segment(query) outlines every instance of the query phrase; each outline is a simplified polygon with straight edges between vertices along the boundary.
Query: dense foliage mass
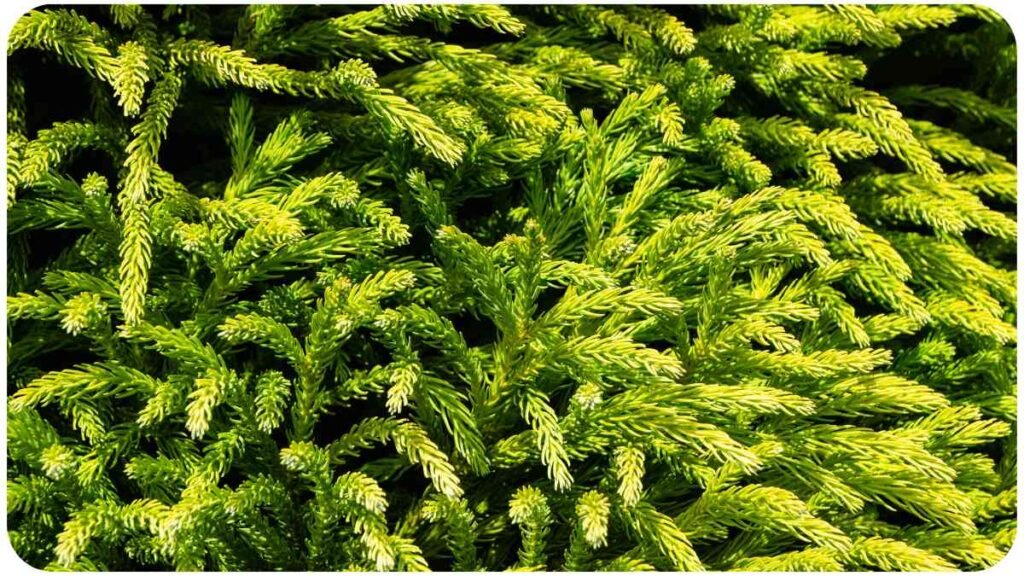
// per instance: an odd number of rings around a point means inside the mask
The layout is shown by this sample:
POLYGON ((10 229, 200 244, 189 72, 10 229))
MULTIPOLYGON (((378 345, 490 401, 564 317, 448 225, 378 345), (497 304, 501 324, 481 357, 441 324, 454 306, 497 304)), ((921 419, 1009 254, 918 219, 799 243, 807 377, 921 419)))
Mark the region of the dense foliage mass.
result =
POLYGON ((10 33, 7 117, 8 523, 14 550, 31 565, 80 570, 160 569, 923 570, 978 569, 997 563, 1015 538, 1016 48, 1007 24, 986 8, 957 6, 415 6, 123 6, 38 9, 21 18, 10 33))

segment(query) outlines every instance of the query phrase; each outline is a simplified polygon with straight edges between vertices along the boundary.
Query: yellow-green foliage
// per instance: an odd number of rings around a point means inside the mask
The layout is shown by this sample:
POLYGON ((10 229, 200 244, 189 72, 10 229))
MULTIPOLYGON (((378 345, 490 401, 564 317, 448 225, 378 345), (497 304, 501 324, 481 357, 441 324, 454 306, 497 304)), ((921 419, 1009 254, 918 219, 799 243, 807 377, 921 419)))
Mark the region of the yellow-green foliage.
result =
POLYGON ((15 23, 8 47, 7 527, 15 551, 32 566, 76 570, 974 570, 999 562, 1016 535, 1016 311, 1015 47, 1008 25, 988 9, 971 6, 464 6, 92 6, 34 9, 15 23))

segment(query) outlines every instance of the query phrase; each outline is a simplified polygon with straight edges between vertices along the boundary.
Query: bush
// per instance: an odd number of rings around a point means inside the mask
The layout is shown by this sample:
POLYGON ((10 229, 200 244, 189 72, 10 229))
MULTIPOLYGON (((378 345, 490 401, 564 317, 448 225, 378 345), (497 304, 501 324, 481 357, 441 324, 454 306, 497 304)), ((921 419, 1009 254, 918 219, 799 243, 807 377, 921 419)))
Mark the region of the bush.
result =
POLYGON ((963 6, 614 6, 120 6, 35 9, 15 23, 8 48, 8 522, 13 548, 33 566, 82 570, 421 570, 925 570, 980 569, 998 562, 1014 540, 1016 508, 1015 44, 1008 26, 987 8, 963 6))

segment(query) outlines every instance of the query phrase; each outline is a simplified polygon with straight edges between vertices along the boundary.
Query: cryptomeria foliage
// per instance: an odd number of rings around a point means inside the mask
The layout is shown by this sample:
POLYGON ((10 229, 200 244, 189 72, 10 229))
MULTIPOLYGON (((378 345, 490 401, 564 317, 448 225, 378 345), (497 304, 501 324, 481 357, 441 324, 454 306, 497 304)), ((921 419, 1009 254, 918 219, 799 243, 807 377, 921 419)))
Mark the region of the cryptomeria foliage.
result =
POLYGON ((979 569, 999 561, 1015 537, 1015 44, 1006 23, 987 9, 958 6, 414 6, 310 6, 45 7, 23 16, 10 32, 7 117, 8 329, 8 520, 13 547, 31 565, 73 569, 910 570, 979 569))

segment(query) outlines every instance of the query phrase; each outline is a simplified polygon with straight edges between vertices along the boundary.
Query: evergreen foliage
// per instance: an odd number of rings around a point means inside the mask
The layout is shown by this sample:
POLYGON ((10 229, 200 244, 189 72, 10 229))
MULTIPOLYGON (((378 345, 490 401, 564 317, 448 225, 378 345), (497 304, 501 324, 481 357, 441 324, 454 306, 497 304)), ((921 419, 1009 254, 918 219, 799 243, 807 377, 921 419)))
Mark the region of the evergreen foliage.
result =
POLYGON ((8 524, 16 553, 33 566, 77 570, 976 570, 998 563, 1015 539, 1016 519, 1016 45, 1000 16, 977 6, 463 6, 99 6, 33 9, 10 31, 7 116, 8 524))

